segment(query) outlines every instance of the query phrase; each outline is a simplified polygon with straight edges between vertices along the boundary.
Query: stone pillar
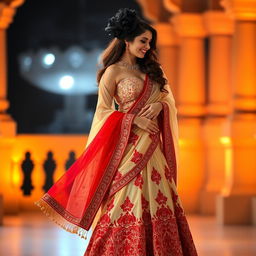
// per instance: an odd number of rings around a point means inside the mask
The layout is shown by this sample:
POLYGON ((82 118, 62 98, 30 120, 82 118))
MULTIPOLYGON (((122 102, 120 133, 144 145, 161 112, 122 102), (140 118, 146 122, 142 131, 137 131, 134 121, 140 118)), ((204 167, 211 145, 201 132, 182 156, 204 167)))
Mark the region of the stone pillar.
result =
POLYGON ((17 205, 9 199, 15 198, 14 192, 12 186, 11 168, 12 159, 12 149, 14 144, 16 132, 16 123, 6 112, 9 106, 9 103, 7 99, 7 75, 6 42, 6 30, 11 22, 15 13, 17 7, 24 2, 20 0, 9 1, 5 3, 1 2, 0 5, 0 194, 2 194, 4 199, 4 208, 8 208, 12 212, 17 212, 17 205))
POLYGON ((224 0, 223 4, 228 12, 235 18, 235 28, 233 44, 232 93, 233 98, 232 113, 230 116, 230 131, 233 148, 233 167, 231 181, 231 186, 227 193, 219 196, 217 202, 217 219, 220 224, 252 224, 252 201, 253 195, 256 195, 256 103, 256 0, 247 1, 239 0, 224 0))
POLYGON ((207 114, 204 125, 204 137, 206 149, 206 164, 205 168, 206 174, 206 179, 201 196, 201 213, 206 214, 215 214, 216 202, 216 195, 222 191, 222 189, 225 185, 226 176, 230 171, 230 164, 229 166, 231 148, 230 141, 228 138, 229 134, 227 124, 227 117, 231 112, 231 48, 233 29, 233 20, 228 17, 227 14, 221 11, 209 11, 204 14, 204 21, 209 37, 209 56, 208 71, 209 79, 207 95, 208 93, 207 114))
POLYGON ((177 81, 178 59, 178 37, 176 33, 174 32, 173 25, 169 23, 165 22, 157 22, 154 26, 158 33, 158 44, 157 46, 159 54, 159 61, 163 68, 171 86, 175 99, 177 96, 177 81))
POLYGON ((200 207, 199 200, 200 191, 204 180, 204 151, 202 139, 202 120, 205 114, 205 70, 204 39, 206 32, 204 28, 202 14, 182 13, 174 16, 172 20, 176 31, 180 38, 180 45, 178 67, 178 105, 179 123, 180 145, 180 167, 178 175, 178 188, 185 210, 189 213, 193 213, 198 212, 200 207))

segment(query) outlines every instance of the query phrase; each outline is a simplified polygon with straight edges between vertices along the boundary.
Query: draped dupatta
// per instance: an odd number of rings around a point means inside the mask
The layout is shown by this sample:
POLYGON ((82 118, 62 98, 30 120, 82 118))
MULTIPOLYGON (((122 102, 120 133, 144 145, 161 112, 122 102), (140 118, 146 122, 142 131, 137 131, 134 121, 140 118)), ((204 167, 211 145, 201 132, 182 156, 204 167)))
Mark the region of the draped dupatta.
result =
POLYGON ((111 185, 115 174, 124 154, 130 135, 133 125, 133 121, 137 113, 149 102, 151 97, 154 92, 153 82, 146 75, 142 92, 126 114, 115 110, 114 102, 102 78, 99 86, 98 101, 87 143, 83 153, 80 156, 64 175, 35 203, 54 221, 66 230, 86 238, 86 233, 90 228, 103 201, 106 196, 111 196, 122 187, 133 179, 144 167, 162 137, 163 151, 167 160, 168 165, 176 181, 177 166, 178 158, 176 153, 178 149, 178 135, 175 103, 170 89, 167 84, 168 94, 154 91, 157 95, 156 99, 162 103, 163 109, 158 119, 161 132, 151 136, 152 141, 148 147, 146 156, 135 168, 134 167, 120 184, 111 185))

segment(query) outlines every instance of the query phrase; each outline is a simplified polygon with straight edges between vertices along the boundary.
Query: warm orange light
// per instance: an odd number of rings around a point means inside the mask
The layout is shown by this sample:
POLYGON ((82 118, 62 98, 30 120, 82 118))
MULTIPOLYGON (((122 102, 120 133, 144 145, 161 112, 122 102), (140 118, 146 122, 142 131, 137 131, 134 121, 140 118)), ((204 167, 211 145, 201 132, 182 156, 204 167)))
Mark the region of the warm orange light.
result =
POLYGON ((185 141, 184 139, 179 139, 179 146, 184 146, 186 142, 185 141))
POLYGON ((225 159, 225 186, 222 190, 223 195, 228 196, 230 193, 232 187, 233 181, 233 176, 232 172, 233 166, 232 168, 233 158, 232 149, 231 145, 231 141, 230 137, 226 136, 222 136, 224 137, 220 137, 220 141, 225 147, 224 151, 225 159))
POLYGON ((230 137, 226 136, 222 136, 224 137, 220 137, 220 141, 221 143, 226 145, 230 145, 231 142, 230 137))
POLYGON ((13 185, 17 186, 17 184, 18 186, 20 182, 20 178, 21 178, 19 174, 20 173, 14 172, 12 178, 13 185))
POLYGON ((18 156, 14 156, 12 157, 11 170, 10 169, 11 177, 11 181, 13 186, 16 187, 20 185, 21 180, 21 176, 20 172, 19 163, 20 162, 18 156))

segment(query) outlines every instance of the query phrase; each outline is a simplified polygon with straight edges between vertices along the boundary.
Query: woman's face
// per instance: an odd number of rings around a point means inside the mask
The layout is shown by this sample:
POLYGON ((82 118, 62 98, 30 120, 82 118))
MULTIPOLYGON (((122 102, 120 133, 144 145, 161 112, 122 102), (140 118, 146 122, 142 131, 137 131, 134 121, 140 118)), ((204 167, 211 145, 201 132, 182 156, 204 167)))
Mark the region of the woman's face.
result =
POLYGON ((148 30, 147 30, 140 35, 134 38, 135 39, 131 42, 127 42, 128 44, 128 48, 130 53, 139 58, 144 58, 145 54, 150 48, 150 42, 152 39, 152 33, 148 30))

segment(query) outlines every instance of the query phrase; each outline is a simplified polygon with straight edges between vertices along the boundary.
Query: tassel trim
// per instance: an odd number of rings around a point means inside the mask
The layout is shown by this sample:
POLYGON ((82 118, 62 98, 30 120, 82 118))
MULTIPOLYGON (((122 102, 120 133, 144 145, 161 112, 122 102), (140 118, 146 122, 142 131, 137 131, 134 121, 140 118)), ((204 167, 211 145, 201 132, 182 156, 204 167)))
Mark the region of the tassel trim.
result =
POLYGON ((52 221, 54 222, 62 228, 67 231, 71 233, 79 235, 81 238, 86 239, 87 239, 87 235, 88 231, 74 224, 69 222, 58 213, 49 205, 42 199, 41 199, 33 203, 39 207, 44 214, 52 221))

